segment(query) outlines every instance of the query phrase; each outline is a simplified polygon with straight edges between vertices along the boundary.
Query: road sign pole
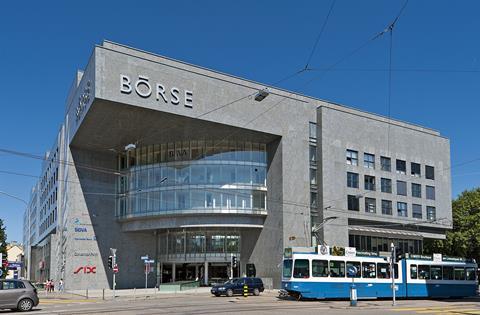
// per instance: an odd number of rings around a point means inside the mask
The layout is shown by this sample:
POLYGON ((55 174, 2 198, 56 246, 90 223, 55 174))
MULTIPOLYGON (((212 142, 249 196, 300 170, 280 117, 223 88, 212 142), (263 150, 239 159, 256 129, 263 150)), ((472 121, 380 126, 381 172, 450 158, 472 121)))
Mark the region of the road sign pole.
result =
POLYGON ((230 271, 231 271, 230 275, 230 279, 233 279, 233 252, 231 255, 230 264, 231 266, 230 271))
POLYGON ((395 246, 393 242, 391 244, 391 262, 390 260, 391 268, 392 287, 392 306, 395 306, 396 304, 396 297, 395 278, 395 271, 394 267, 395 261, 395 246))
MULTIPOLYGON (((116 280, 116 274, 115 272, 111 272, 113 273, 112 279, 113 283, 112 287, 113 289, 113 299, 115 299, 116 295, 115 296, 116 280)), ((112 260, 112 265, 115 266, 116 266, 116 249, 114 248, 110 248, 113 257, 112 260)))
POLYGON ((145 263, 145 289, 147 289, 148 283, 148 275, 149 267, 149 263, 145 263))

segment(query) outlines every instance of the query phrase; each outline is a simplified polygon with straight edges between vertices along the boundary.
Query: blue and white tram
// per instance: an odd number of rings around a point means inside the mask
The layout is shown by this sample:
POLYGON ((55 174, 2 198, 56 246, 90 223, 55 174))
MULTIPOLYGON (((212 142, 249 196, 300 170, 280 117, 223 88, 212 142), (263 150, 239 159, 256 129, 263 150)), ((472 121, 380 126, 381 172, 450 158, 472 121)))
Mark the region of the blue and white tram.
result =
MULTIPOLYGON (((330 255, 330 254, 323 255, 315 253, 293 253, 284 259, 283 264, 282 287, 288 294, 297 298, 322 299, 349 298, 352 281, 355 285, 358 298, 385 298, 392 297, 392 283, 390 265, 383 256, 369 257, 355 256, 351 257, 330 255), (357 273, 349 275, 347 271, 353 266, 357 273)), ((396 263, 394 269, 396 292, 396 296, 400 298, 421 297, 464 297, 476 295, 477 285, 476 272, 478 266, 475 262, 458 259, 454 261, 440 260, 434 261, 427 256, 419 256, 412 258, 403 258, 396 263)))

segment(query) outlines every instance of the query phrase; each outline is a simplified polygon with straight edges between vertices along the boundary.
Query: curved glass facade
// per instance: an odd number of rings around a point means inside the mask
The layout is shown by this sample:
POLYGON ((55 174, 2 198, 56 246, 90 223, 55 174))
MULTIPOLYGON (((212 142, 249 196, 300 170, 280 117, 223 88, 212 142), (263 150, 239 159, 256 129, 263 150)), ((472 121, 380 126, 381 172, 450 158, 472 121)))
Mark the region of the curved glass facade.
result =
POLYGON ((205 141, 201 140, 154 145, 138 148, 119 155, 118 162, 118 167, 122 175, 118 177, 117 190, 118 196, 117 205, 117 217, 125 217, 182 213, 195 213, 199 212, 208 213, 226 212, 239 213, 265 213, 267 192, 266 183, 267 161, 265 144, 246 142, 221 142, 205 141))

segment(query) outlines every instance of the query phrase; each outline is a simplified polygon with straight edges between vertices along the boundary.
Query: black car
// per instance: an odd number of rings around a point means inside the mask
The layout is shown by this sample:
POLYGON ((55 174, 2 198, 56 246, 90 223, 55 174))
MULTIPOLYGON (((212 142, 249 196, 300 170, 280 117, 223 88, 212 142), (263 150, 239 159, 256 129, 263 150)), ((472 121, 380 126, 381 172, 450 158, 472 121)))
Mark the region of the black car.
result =
POLYGON ((243 294, 244 286, 246 284, 248 288, 248 292, 256 296, 260 295, 260 292, 264 292, 264 286, 262 281, 260 278, 244 277, 242 278, 235 278, 224 283, 220 285, 216 285, 212 287, 211 292, 213 295, 217 296, 225 295, 229 297, 233 296, 235 294, 243 294))

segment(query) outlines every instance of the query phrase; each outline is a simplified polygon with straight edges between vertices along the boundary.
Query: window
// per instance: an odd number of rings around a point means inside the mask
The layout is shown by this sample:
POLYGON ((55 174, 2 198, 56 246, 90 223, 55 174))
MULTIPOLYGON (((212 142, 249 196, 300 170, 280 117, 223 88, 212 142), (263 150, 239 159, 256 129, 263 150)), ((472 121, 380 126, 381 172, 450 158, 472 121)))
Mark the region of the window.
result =
POLYGON ((293 277, 296 278, 309 278, 309 260, 307 259, 296 259, 294 263, 293 277))
POLYGON ((412 207, 412 217, 418 219, 422 219, 422 206, 417 204, 413 204, 412 207))
POLYGON ((406 196, 407 194, 407 186, 405 181, 397 181, 397 194, 400 195, 406 196))
POLYGON ((377 266, 377 277, 380 279, 389 279, 390 277, 390 264, 386 263, 378 263, 377 266))
POLYGON ((345 262, 343 261, 331 261, 329 262, 330 276, 333 277, 345 277, 345 262))
POLYGON ((347 199, 348 203, 348 210, 357 211, 359 211, 359 198, 353 195, 348 195, 347 199))
POLYGON ((317 184, 316 173, 316 169, 310 168, 310 185, 315 185, 317 184))
POLYGON ((476 280, 475 268, 470 267, 466 267, 466 280, 470 280, 472 281, 476 280))
POLYGON ((309 157, 310 163, 311 163, 315 164, 317 160, 316 155, 316 147, 312 145, 310 145, 309 148, 309 157))
POLYGON ((443 266, 443 280, 453 280, 453 267, 451 266, 443 266))
POLYGON ((357 173, 347 172, 347 186, 353 188, 359 188, 359 176, 357 173))
POLYGON ((376 211, 376 199, 372 198, 365 198, 365 212, 371 213, 375 213, 376 211))
POLYGON ((465 269, 461 267, 455 267, 454 270, 454 280, 465 280, 465 269))
POLYGON ((347 148, 346 154, 346 158, 347 164, 357 166, 358 164, 358 153, 357 151, 349 150, 347 148))
POLYGON ((435 187, 431 186, 426 186, 426 198, 430 200, 435 200, 435 187))
POLYGON ((415 177, 421 177, 421 168, 420 164, 412 162, 411 165, 411 175, 415 177))
POLYGON ((328 277, 328 261, 324 260, 312 260, 312 277, 328 277))
POLYGON ((3 284, 2 289, 5 290, 16 289, 25 288, 25 286, 22 282, 16 281, 10 281, 6 280, 8 281, 3 281, 2 284, 3 284))
POLYGON ((381 159, 381 170, 390 172, 391 170, 391 159, 389 157, 385 157, 381 156, 380 161, 381 159))
POLYGON ((434 280, 442 280, 442 267, 440 266, 433 266, 432 264, 430 271, 431 269, 431 279, 434 280))
POLYGON ((373 176, 365 175, 364 178, 364 189, 369 190, 375 191, 375 177, 373 176))
POLYGON ((436 220, 436 208, 431 206, 427 206, 427 220, 432 221, 436 220))
POLYGON ((423 279, 427 280, 430 279, 430 266, 428 265, 418 265, 418 279, 423 279))
POLYGON ((290 278, 292 274, 292 260, 290 259, 286 259, 288 260, 284 260, 283 269, 283 277, 286 278, 290 278))
POLYGON ((365 278, 376 278, 376 265, 375 263, 367 262, 363 262, 362 265, 362 277, 365 278))
POLYGON ((366 153, 364 153, 364 167, 366 168, 370 168, 374 169, 375 167, 375 155, 366 153))
POLYGON ((381 191, 387 193, 392 193, 392 183, 391 179, 383 178, 381 178, 381 191))
POLYGON ((346 264, 347 272, 350 268, 354 267, 356 269, 356 273, 352 275, 351 274, 347 274, 347 277, 352 278, 360 278, 361 276, 361 269, 360 262, 354 262, 348 261, 346 264))
POLYGON ((400 174, 406 174, 406 161, 397 159, 396 162, 396 172, 400 174))
POLYGON ((317 138, 317 127, 316 123, 313 122, 309 122, 309 138, 312 140, 316 140, 317 138))
POLYGON ((412 183, 411 185, 412 193, 412 197, 422 198, 421 197, 421 184, 412 183))
POLYGON ((311 200, 310 198, 311 205, 310 203, 311 208, 317 208, 317 193, 315 192, 310 192, 310 193, 311 200))
POLYGON ((386 200, 382 200, 382 214, 391 215, 392 215, 392 201, 386 200))
POLYGON ((417 279, 417 265, 411 265, 410 268, 410 278, 413 279, 417 279))
POLYGON ((407 208, 407 204, 403 202, 397 202, 397 204, 398 216, 405 217, 409 216, 408 215, 407 208))
POLYGON ((435 167, 426 165, 425 168, 425 178, 427 179, 434 180, 435 176, 434 175, 434 168, 435 167))

